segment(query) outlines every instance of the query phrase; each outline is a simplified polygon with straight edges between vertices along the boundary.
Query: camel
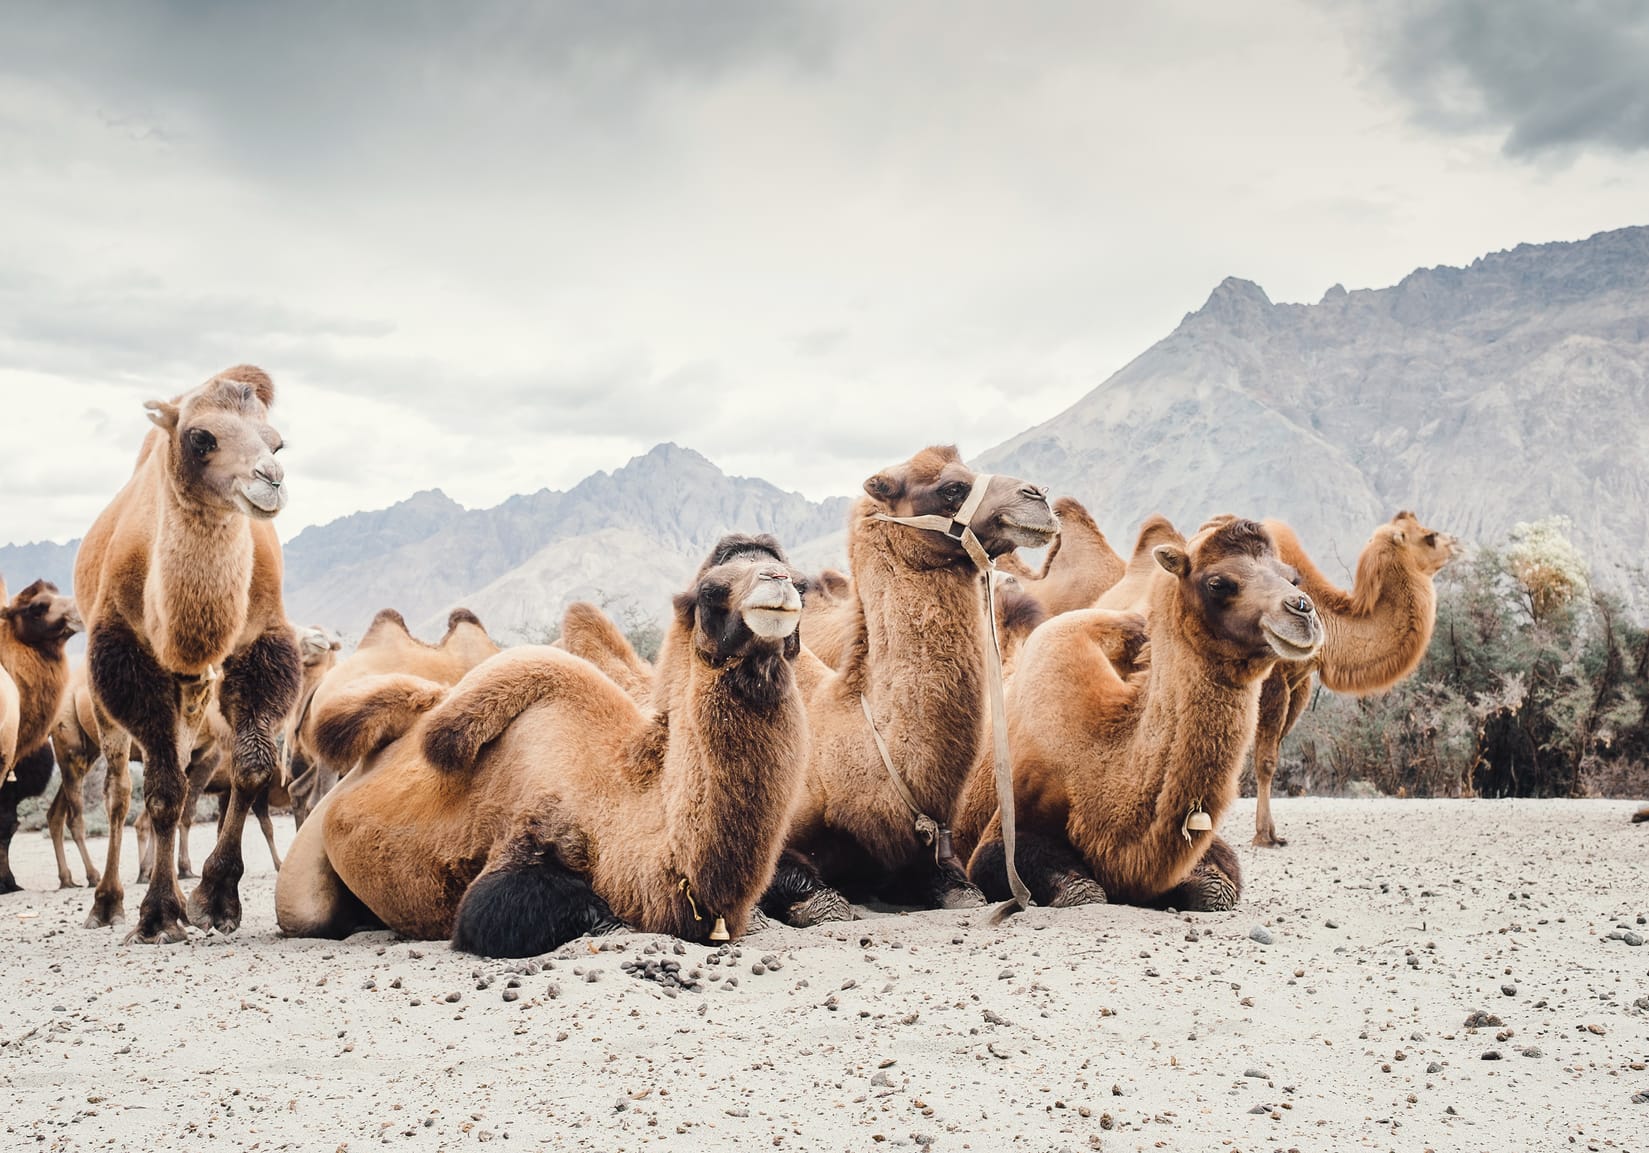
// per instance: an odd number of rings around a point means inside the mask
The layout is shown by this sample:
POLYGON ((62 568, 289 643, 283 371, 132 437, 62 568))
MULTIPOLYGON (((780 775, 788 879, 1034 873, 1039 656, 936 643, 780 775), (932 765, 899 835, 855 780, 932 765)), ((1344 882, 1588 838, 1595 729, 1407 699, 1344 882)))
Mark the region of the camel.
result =
POLYGON ((75 592, 88 626, 89 679, 108 766, 109 853, 86 924, 92 928, 124 921, 124 893, 118 865, 130 792, 126 734, 141 748, 145 772, 145 804, 156 838, 154 873, 126 942, 161 943, 185 939, 184 916, 198 926, 232 933, 240 924, 241 837, 250 802, 278 773, 276 737, 298 694, 302 663, 281 599, 282 556, 272 520, 288 502, 284 470, 276 458, 282 440, 267 418, 274 399, 274 382, 259 368, 243 365, 222 372, 186 394, 146 404, 151 422, 131 478, 88 530, 75 561, 75 592), (203 723, 214 685, 232 736, 231 797, 218 838, 186 907, 175 875, 175 844, 186 785, 182 762, 203 723))
POLYGON ((575 602, 567 607, 563 616, 561 635, 553 645, 591 662, 621 688, 644 709, 649 707, 653 691, 655 671, 652 665, 637 654, 624 632, 597 606, 588 602, 575 602))
POLYGON ((1118 555, 1085 507, 1073 497, 1059 497, 1052 506, 1060 524, 1060 529, 1039 570, 1034 572, 1012 553, 998 560, 998 568, 1016 577, 1023 592, 1038 602, 1049 617, 1093 606, 1098 598, 1122 579, 1126 570, 1126 562, 1118 555))
POLYGON ((55 585, 43 580, 32 583, 8 601, 4 582, 0 580, 0 894, 19 891, 9 863, 9 846, 17 825, 17 806, 23 799, 40 794, 47 787, 54 760, 47 740, 71 672, 65 649, 69 638, 84 627, 73 600, 59 593, 55 585))
POLYGON ((352 655, 322 672, 312 691, 307 684, 294 713, 289 739, 291 751, 287 777, 294 822, 300 829, 321 798, 353 767, 353 763, 335 764, 320 756, 315 743, 314 717, 320 705, 362 678, 401 672, 443 685, 456 684, 468 671, 501 651, 474 613, 460 607, 449 613, 446 632, 434 646, 412 636, 401 613, 387 608, 377 613, 352 655))
POLYGON ((1636 811, 1631 818, 1631 823, 1642 823, 1649 822, 1649 806, 1644 806, 1636 811))
POLYGON ((984 900, 950 852, 944 825, 970 769, 990 741, 986 662, 989 630, 982 576, 961 540, 950 533, 891 522, 885 517, 956 516, 971 503, 971 532, 991 559, 1019 547, 1045 546, 1058 526, 1043 489, 1003 475, 982 479, 964 464, 954 447, 932 447, 869 478, 849 518, 848 543, 856 633, 839 671, 805 649, 796 667, 814 737, 805 790, 793 822, 789 843, 828 883, 923 907, 969 907, 984 900), (913 802, 908 807, 877 749, 878 731, 913 802))
POLYGON ((1184 539, 1167 518, 1158 514, 1147 518, 1140 528, 1135 545, 1120 580, 1105 591, 1093 602, 1092 607, 1119 612, 1130 612, 1146 616, 1150 610, 1153 589, 1162 570, 1154 554, 1156 547, 1165 543, 1184 545, 1184 539))
POLYGON ((1312 661, 1279 663, 1264 683, 1254 753, 1257 802, 1254 846, 1281 846, 1287 842, 1277 834, 1271 808, 1271 789, 1282 740, 1297 722, 1309 700, 1312 672, 1329 690, 1360 696, 1387 690, 1411 674, 1423 659, 1436 622, 1435 576, 1457 552, 1456 538, 1421 525, 1406 509, 1375 530, 1360 555, 1351 592, 1337 588, 1317 569, 1289 526, 1273 519, 1263 522, 1276 543, 1280 558, 1300 572, 1300 586, 1318 606, 1324 622, 1326 640, 1312 661))
MULTIPOLYGON (((1053 907, 1108 900, 1203 910, 1229 909, 1241 894, 1241 876, 1233 850, 1213 831, 1237 792, 1240 772, 1255 730, 1262 682, 1277 661, 1311 660, 1322 643, 1324 628, 1311 599, 1292 584, 1293 574, 1260 524, 1234 519, 1206 529, 1187 543, 1163 541, 1153 548, 1154 562, 1166 576, 1152 585, 1149 616, 1099 608, 1056 616, 1034 634, 1023 652, 1007 705, 1013 753, 1019 868, 1036 901, 1053 907), (1149 665, 1126 680, 1105 653, 1139 632, 1149 632, 1149 665)), ((955 817, 958 847, 971 851, 969 875, 992 898, 1007 895, 999 820, 987 774, 975 772, 955 817)), ((1138 652, 1138 639, 1121 645, 1138 652)))
POLYGON ((582 659, 548 645, 513 648, 478 666, 452 689, 405 674, 367 678, 316 706, 317 737, 322 753, 340 762, 363 757, 362 765, 323 800, 294 842, 276 887, 277 921, 287 935, 340 936, 372 920, 419 939, 450 938, 457 949, 493 956, 534 956, 579 935, 620 925, 701 941, 739 937, 772 878, 807 760, 808 725, 792 666, 799 651, 800 581, 772 536, 723 536, 687 591, 677 596, 660 659, 657 712, 649 716, 610 679, 582 659))
POLYGON ((74 665, 51 731, 51 743, 60 775, 59 787, 48 810, 48 827, 56 858, 60 889, 77 887, 68 866, 64 844, 66 830, 72 835, 86 874, 88 885, 95 886, 101 878, 85 841, 84 799, 83 791, 86 778, 100 755, 100 735, 91 698, 86 666, 83 661, 74 665))

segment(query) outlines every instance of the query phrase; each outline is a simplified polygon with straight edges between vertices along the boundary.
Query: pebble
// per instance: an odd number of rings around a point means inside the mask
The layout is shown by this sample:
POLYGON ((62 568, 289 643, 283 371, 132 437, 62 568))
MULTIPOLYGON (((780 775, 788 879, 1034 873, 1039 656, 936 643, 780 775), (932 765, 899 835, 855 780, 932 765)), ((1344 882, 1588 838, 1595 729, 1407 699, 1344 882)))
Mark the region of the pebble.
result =
POLYGON ((1249 931, 1248 935, 1251 940, 1263 945, 1271 945, 1274 940, 1272 933, 1263 926, 1255 925, 1249 931))
POLYGON ((449 992, 444 999, 447 1003, 458 1003, 461 999, 461 993, 457 992, 449 992))
POLYGON ((1644 1091, 1633 1094, 1629 1101, 1634 1104, 1649 1104, 1649 1091, 1644 1091))
POLYGON ((1626 945, 1635 947, 1644 945, 1644 937, 1640 934, 1634 931, 1626 931, 1621 938, 1626 945))
POLYGON ((1508 983, 1501 986, 1501 991, 1504 996, 1513 997, 1517 996, 1517 985, 1508 983))
POLYGON ((1426 1070, 1427 1074, 1434 1074, 1439 1073, 1443 1070, 1443 1066, 1436 1062, 1430 1062, 1427 1066, 1426 1070))
POLYGON ((1255 1079, 1264 1080, 1269 1079, 1269 1073, 1261 1069, 1252 1067, 1244 1071, 1243 1076, 1249 1079, 1255 1079))
POLYGON ((1537 1058, 1543 1055, 1542 1050, 1534 1046, 1530 1046, 1521 1051, 1522 1056, 1529 1058, 1537 1058))
POLYGON ((1256 1115, 1263 1115, 1269 1111, 1268 1105, 1258 1104, 1249 1109, 1248 1113, 1256 1115))
POLYGON ((1490 1049, 1483 1052, 1480 1059, 1487 1061, 1498 1061, 1502 1059, 1502 1054, 1497 1050, 1490 1049))
POLYGON ((1475 1010, 1465 1018, 1464 1027, 1473 1028, 1499 1027, 1503 1025, 1503 1021, 1499 1017, 1481 1010, 1475 1010))
POLYGON ((1325 927, 1329 929, 1335 929, 1339 928, 1339 924, 1336 920, 1329 919, 1324 922, 1325 927))

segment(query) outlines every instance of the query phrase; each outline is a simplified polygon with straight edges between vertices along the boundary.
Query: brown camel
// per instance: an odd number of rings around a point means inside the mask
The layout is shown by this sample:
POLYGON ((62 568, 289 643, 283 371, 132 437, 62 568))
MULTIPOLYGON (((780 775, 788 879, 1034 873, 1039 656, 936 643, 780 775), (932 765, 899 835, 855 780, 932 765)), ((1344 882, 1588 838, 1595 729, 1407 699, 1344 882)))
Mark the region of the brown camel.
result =
POLYGON ((240 925, 241 838, 250 802, 278 773, 276 737, 297 696, 302 664, 281 601, 282 557, 272 519, 287 502, 283 468, 274 457, 282 441, 267 419, 275 388, 265 372, 243 364, 172 400, 147 403, 151 422, 132 476, 86 534, 76 559, 75 588, 88 625, 88 671, 108 765, 109 854, 87 923, 96 927, 124 920, 124 892, 119 873, 119 856, 130 793, 125 734, 143 750, 146 806, 157 842, 153 875, 128 942, 175 942, 185 938, 185 907, 175 874, 175 844, 186 787, 183 763, 205 718, 214 685, 233 738, 231 799, 216 845, 188 902, 187 917, 197 925, 230 933, 240 925))
POLYGON ((1296 724, 1310 698, 1312 672, 1330 690, 1359 696, 1387 690, 1411 674, 1423 658, 1435 626, 1436 600, 1433 578, 1456 553, 1456 538, 1421 525, 1412 512, 1403 511, 1375 530, 1360 555, 1351 592, 1338 589, 1317 569, 1288 525, 1271 519, 1265 522, 1283 561, 1300 572, 1300 586, 1317 604, 1324 621, 1325 641, 1314 660, 1279 664, 1264 682, 1254 754, 1257 801, 1254 846, 1280 846, 1287 842, 1277 834, 1271 810, 1271 789, 1282 740, 1296 724))
POLYGON ((1184 545, 1184 539, 1168 519, 1158 514, 1147 518, 1140 528, 1135 545, 1121 579, 1097 598, 1092 607, 1121 612, 1131 612, 1144 615, 1149 614, 1154 587, 1162 570, 1154 554, 1155 547, 1165 543, 1184 545))
POLYGON ((1013 553, 998 560, 998 568, 1016 577, 1023 592, 1036 600, 1049 616, 1094 606, 1097 599, 1123 579, 1127 563, 1117 554, 1084 506, 1072 497, 1059 497, 1052 506, 1060 524, 1059 532, 1038 571, 1033 572, 1013 553))
POLYGON ((655 671, 652 665, 637 654, 624 632, 597 606, 588 602, 574 602, 564 612, 561 634, 553 646, 589 661, 611 679, 644 709, 650 708, 655 671))
MULTIPOLYGON (((1009 695, 1009 735, 1013 750, 1019 868, 1036 901, 1051 906, 1106 900, 1207 910, 1231 908, 1240 893, 1241 878, 1234 852, 1213 831, 1237 790, 1242 764, 1253 738, 1262 682, 1277 661, 1310 659, 1322 644, 1323 626, 1309 597, 1297 589, 1264 529, 1253 521, 1232 520, 1201 532, 1187 544, 1161 542, 1152 551, 1166 579, 1154 582, 1149 617, 1095 608, 1054 617, 1027 644, 1009 695), (1125 680, 1106 654, 1130 635, 1149 630, 1149 668, 1125 680)), ((987 774, 975 773, 955 819, 958 847, 972 850, 969 875, 992 897, 1007 895, 999 819, 987 774)))
POLYGON ((300 828, 321 798, 353 767, 353 762, 337 765, 320 756, 315 743, 314 715, 328 698, 366 677, 403 673, 443 685, 456 684, 468 671, 501 651, 477 618, 469 609, 459 608, 449 613, 447 631, 434 646, 412 636, 400 612, 385 608, 375 616, 354 653, 322 674, 316 686, 300 699, 291 739, 291 757, 287 777, 294 821, 300 828))
MULTIPOLYGON (((839 671, 805 650, 796 665, 814 738, 806 789, 795 815, 790 842, 830 884, 924 907, 964 907, 982 903, 943 835, 918 822, 886 769, 865 713, 866 704, 917 811, 943 826, 970 769, 989 742, 986 654, 989 630, 982 577, 960 541, 948 533, 890 522, 884 517, 955 516, 975 494, 976 475, 949 446, 929 448, 867 480, 849 519, 848 544, 857 633, 839 671)), ((1058 525, 1041 488, 1007 476, 990 477, 971 519, 973 532, 989 557, 1047 543, 1058 525)))
POLYGON ((83 791, 86 778, 100 755, 100 738, 91 698, 85 662, 74 665, 51 731, 51 741, 60 775, 59 787, 48 810, 48 826, 56 858, 60 888, 77 887, 68 866, 64 842, 66 829, 72 835, 87 877, 87 884, 95 887, 100 877, 85 841, 84 799, 83 791))
POLYGON ((581 659, 545 645, 511 649, 476 668, 452 689, 405 675, 367 678, 316 707, 322 753, 341 761, 363 756, 363 765, 327 797, 298 835, 276 887, 277 920, 286 935, 342 936, 370 917, 412 937, 451 937, 455 947, 490 956, 541 954, 578 935, 622 924, 700 941, 740 936, 772 876, 807 759, 808 726, 792 668, 801 600, 795 577, 773 537, 733 535, 720 540, 690 589, 677 597, 660 659, 660 710, 649 718, 615 683, 581 659))
POLYGON ((9 846, 17 825, 17 806, 23 799, 43 793, 49 781, 54 759, 47 740, 71 673, 65 650, 67 640, 83 627, 73 599, 62 595, 52 583, 37 580, 8 601, 4 584, 0 580, 0 728, 8 735, 0 735, 0 894, 19 890, 9 862, 9 846))

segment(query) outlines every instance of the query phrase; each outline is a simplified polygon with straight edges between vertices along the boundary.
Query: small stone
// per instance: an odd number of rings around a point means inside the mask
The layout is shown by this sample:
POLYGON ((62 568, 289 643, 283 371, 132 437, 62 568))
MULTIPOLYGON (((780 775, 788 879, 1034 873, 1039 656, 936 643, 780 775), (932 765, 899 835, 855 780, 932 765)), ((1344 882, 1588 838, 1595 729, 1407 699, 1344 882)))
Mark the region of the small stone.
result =
POLYGON ((1644 1091, 1633 1094, 1629 1101, 1634 1104, 1649 1104, 1649 1091, 1644 1091))
POLYGON ((1006 980, 1011 979, 1014 975, 1014 971, 1011 969, 1004 969, 999 972, 998 977, 999 980, 1006 980))
POLYGON ((461 999, 461 993, 457 992, 449 992, 444 999, 448 1003, 458 1003, 461 999))
POLYGON ((1644 942, 1644 937, 1640 934, 1634 931, 1626 931, 1621 938, 1626 945, 1634 947, 1642 946, 1644 942))
POLYGON ((1272 945, 1274 940, 1272 933, 1263 926, 1255 925, 1249 931, 1248 935, 1251 940, 1263 945, 1272 945))
POLYGON ((1250 1079, 1265 1080, 1269 1079, 1269 1073, 1256 1067, 1251 1067, 1243 1073, 1244 1078, 1250 1079))
POLYGON ((1490 1049, 1483 1052, 1480 1059, 1487 1061, 1498 1061, 1502 1059, 1502 1054, 1497 1050, 1490 1049))
POLYGON ((1521 1055, 1527 1058, 1537 1058, 1543 1055, 1542 1050, 1534 1045, 1521 1050, 1521 1055))
POLYGON ((502 999, 506 1002, 513 1002, 518 1000, 520 995, 518 989, 506 988, 502 993, 502 999))
POLYGON ((1335 929, 1339 928, 1339 923, 1333 919, 1329 919, 1324 922, 1325 927, 1329 929, 1335 929))
POLYGON ((1469 1014, 1464 1023, 1465 1028, 1476 1028, 1499 1027, 1503 1025, 1503 1021, 1499 1017, 1481 1010, 1477 1010, 1469 1014))
POLYGON ((1439 1073, 1443 1070, 1443 1066, 1436 1062, 1430 1062, 1427 1066, 1426 1070, 1427 1074, 1434 1074, 1439 1073))
POLYGON ((1262 1104, 1257 1104, 1248 1110, 1248 1114, 1258 1115, 1262 1115, 1269 1112, 1269 1107, 1262 1104))

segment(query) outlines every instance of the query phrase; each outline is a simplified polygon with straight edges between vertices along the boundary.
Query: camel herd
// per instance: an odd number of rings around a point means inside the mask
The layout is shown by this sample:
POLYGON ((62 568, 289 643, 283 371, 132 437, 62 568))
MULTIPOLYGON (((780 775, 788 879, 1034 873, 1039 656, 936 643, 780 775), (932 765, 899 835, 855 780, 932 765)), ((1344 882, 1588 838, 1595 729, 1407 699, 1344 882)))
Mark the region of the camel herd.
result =
POLYGON ((1243 887, 1236 854, 1217 832, 1251 752, 1259 791, 1254 844, 1281 845, 1268 800, 1280 742, 1308 700, 1312 674, 1336 692, 1378 692, 1409 674, 1423 657, 1436 616, 1432 579, 1457 546, 1405 512, 1374 529, 1349 592, 1329 584, 1286 525, 1217 515, 1188 537, 1160 516, 1146 521, 1130 558, 1119 556, 1083 506, 1019 479, 975 473, 952 447, 930 447, 868 479, 848 521, 850 572, 803 577, 771 536, 726 535, 674 601, 657 663, 641 659, 614 623, 590 604, 569 607, 556 644, 500 649, 472 613, 456 610, 439 644, 417 641, 393 608, 381 611, 349 657, 327 630, 290 626, 282 606, 282 554, 271 521, 287 501, 270 377, 242 365, 148 411, 152 422, 132 476, 87 532, 76 561, 74 599, 39 581, 0 609, 0 891, 16 889, 6 858, 19 797, 43 790, 55 758, 62 778, 48 815, 62 886, 73 885, 63 841, 71 833, 94 893, 88 927, 125 921, 120 857, 134 743, 145 767, 140 842, 145 892, 127 941, 181 941, 186 923, 230 933, 240 925, 241 837, 248 812, 260 818, 277 868, 276 919, 284 934, 335 937, 381 925, 485 955, 524 956, 621 925, 700 941, 736 938, 764 915, 801 926, 852 917, 852 899, 954 909, 1012 896, 1019 876, 1037 904, 1061 906, 1111 901, 1200 910, 1231 909, 1243 887), (80 786, 98 756, 106 759, 110 846, 100 873, 85 844, 80 786), (222 794, 218 839, 186 901, 187 822, 200 792, 222 794), (290 803, 299 831, 282 863, 267 816, 270 803, 290 803), (84 627, 88 659, 71 673, 63 646, 84 627), (1014 551, 1048 547, 1035 570, 1014 551))

